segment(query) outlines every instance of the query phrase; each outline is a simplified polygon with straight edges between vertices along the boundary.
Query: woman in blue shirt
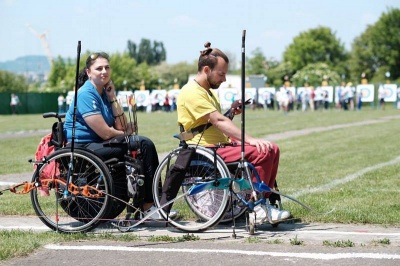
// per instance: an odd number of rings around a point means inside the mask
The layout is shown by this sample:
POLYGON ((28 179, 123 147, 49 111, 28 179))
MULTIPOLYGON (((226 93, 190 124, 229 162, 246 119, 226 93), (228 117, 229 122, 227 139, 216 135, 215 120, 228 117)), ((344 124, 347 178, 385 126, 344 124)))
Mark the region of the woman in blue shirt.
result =
MULTIPOLYGON (((110 145, 110 142, 117 142, 124 139, 124 136, 129 136, 129 142, 131 150, 136 150, 140 149, 139 158, 143 163, 145 179, 145 195, 143 209, 148 212, 152 211, 155 207, 153 206, 152 183, 154 174, 159 163, 158 156, 154 143, 148 138, 141 136, 131 136, 136 126, 133 122, 129 122, 116 98, 115 92, 115 88, 111 80, 111 70, 109 62, 109 56, 105 53, 95 53, 87 58, 85 68, 81 71, 79 75, 77 103, 75 127, 75 142, 76 146, 85 148, 91 150, 105 160, 116 157, 122 160, 128 149, 127 145, 110 145)), ((72 103, 66 115, 64 127, 64 133, 68 142, 72 142, 72 129, 73 121, 74 103, 72 103)), ((157 212, 153 219, 160 218, 157 212)))

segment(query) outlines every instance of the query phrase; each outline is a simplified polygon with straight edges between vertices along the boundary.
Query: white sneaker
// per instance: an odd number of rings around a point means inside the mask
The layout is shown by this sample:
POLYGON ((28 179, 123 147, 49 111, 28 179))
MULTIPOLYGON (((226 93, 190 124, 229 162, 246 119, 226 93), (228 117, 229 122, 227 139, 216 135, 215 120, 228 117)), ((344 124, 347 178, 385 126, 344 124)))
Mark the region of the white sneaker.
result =
MULTIPOLYGON (((155 220, 165 220, 158 211, 156 211, 149 217, 148 218, 148 219, 155 220)), ((140 218, 142 219, 148 215, 150 213, 156 210, 157 208, 153 205, 147 210, 142 212, 140 218)), ((176 217, 178 213, 179 212, 175 210, 171 210, 168 217, 172 219, 176 217)))
POLYGON ((270 205, 268 205, 268 211, 270 212, 271 216, 272 223, 277 222, 288 219, 290 216, 290 212, 285 210, 279 210, 279 209, 274 207, 270 205))
MULTIPOLYGON (((267 205, 267 208, 271 215, 271 222, 274 223, 287 219, 290 217, 290 212, 284 210, 280 210, 270 205, 267 205)), ((267 214, 261 206, 262 205, 259 205, 255 206, 253 211, 256 213, 256 221, 257 223, 261 223, 268 220, 268 218, 267 214)))

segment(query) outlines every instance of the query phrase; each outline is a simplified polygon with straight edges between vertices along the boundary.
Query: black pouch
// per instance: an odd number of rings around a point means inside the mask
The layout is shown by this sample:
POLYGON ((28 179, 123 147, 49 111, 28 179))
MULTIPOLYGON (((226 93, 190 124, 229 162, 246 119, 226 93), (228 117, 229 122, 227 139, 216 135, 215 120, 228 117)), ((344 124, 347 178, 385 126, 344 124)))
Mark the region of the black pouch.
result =
POLYGON ((126 145, 127 141, 126 143, 126 137, 124 136, 118 136, 103 142, 103 146, 107 147, 111 146, 115 146, 126 145))
POLYGON ((132 135, 128 136, 118 136, 103 142, 103 146, 106 147, 122 147, 120 146, 128 147, 129 145, 129 149, 132 151, 138 151, 140 148, 140 140, 138 136, 136 135, 132 135))
POLYGON ((49 146, 52 145, 54 145, 55 149, 56 150, 64 146, 65 142, 65 140, 63 130, 63 126, 64 122, 55 122, 52 127, 52 131, 51 144, 49 142, 49 146))
MULTIPOLYGON (((160 201, 161 206, 171 200, 175 198, 179 190, 184 179, 192 158, 195 153, 195 148, 183 148, 178 155, 176 162, 172 166, 169 170, 162 188, 162 193, 160 201)), ((172 207, 172 204, 169 204, 162 209, 166 212, 169 213, 172 207)))

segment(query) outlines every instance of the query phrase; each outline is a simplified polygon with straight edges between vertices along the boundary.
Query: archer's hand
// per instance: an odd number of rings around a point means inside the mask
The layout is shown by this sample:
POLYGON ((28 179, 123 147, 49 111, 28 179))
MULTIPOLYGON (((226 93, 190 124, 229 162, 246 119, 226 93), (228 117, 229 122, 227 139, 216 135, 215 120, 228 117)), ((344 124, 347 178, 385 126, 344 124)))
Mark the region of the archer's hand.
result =
MULTIPOLYGON (((235 100, 231 105, 230 114, 229 112, 229 117, 232 119, 234 115, 237 115, 242 113, 242 101, 240 100, 235 100)), ((245 103, 245 105, 247 105, 251 103, 251 101, 249 98, 245 103)))
POLYGON ((106 91, 108 99, 111 101, 116 98, 115 91, 115 87, 112 81, 110 80, 105 86, 106 91))
POLYGON ((246 141, 252 146, 256 146, 258 152, 261 153, 267 153, 267 152, 272 150, 273 146, 273 144, 269 141, 264 140, 260 139, 252 138, 246 141))

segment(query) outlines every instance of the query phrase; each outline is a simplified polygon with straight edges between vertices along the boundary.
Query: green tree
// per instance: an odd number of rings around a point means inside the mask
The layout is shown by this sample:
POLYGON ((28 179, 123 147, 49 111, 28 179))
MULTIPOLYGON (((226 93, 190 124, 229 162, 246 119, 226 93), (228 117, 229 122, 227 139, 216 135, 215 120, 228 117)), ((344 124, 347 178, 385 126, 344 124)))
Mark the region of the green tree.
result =
POLYGON ((292 62, 283 62, 279 63, 276 61, 271 60, 270 62, 269 60, 269 67, 266 73, 267 81, 267 83, 275 87, 281 87, 284 82, 284 76, 288 76, 290 80, 291 78, 295 72, 295 71, 291 63, 292 62))
MULTIPOLYGON (((76 58, 73 59, 69 58, 66 60, 67 70, 66 74, 60 83, 60 88, 61 92, 65 92, 67 91, 74 90, 76 79, 76 63, 77 65, 76 58)), ((91 53, 88 50, 85 54, 81 55, 79 65, 79 71, 80 71, 84 68, 86 64, 86 60, 91 53)))
POLYGON ((349 62, 351 69, 351 77, 355 80, 360 80, 361 73, 365 73, 368 79, 385 80, 385 73, 388 71, 391 75, 391 79, 395 80, 400 78, 400 9, 396 8, 389 8, 387 13, 383 13, 377 22, 373 25, 368 26, 366 30, 353 41, 351 56, 349 62))
POLYGON ((133 42, 129 40, 128 39, 127 50, 128 48, 128 53, 131 58, 136 59, 137 57, 137 45, 133 42))
POLYGON ((131 90, 139 88, 141 79, 139 75, 136 72, 137 64, 135 60, 130 57, 127 53, 117 53, 110 55, 110 63, 112 74, 112 80, 117 90, 122 90, 126 88, 127 90, 131 90))
POLYGON ((329 66, 334 68, 341 72, 345 71, 345 63, 348 56, 345 50, 344 46, 331 30, 331 29, 323 26, 301 33, 293 39, 293 41, 285 51, 283 56, 285 62, 290 62, 296 71, 301 69, 311 63, 325 63, 329 66))
POLYGON ((48 86, 51 87, 55 87, 59 86, 61 82, 65 77, 68 70, 68 66, 65 61, 60 57, 62 56, 58 56, 56 60, 55 58, 53 61, 52 68, 51 68, 48 80, 48 86))
POLYGON ((158 64, 166 60, 166 51, 162 42, 154 41, 153 44, 154 64, 158 64))
POLYGON ((160 84, 162 88, 172 88, 176 80, 180 88, 187 83, 190 74, 197 74, 197 61, 190 64, 186 62, 181 62, 173 65, 169 65, 164 62, 157 66, 154 66, 154 70, 159 76, 161 84, 160 84))
MULTIPOLYGON (((75 83, 76 69, 76 62, 69 58, 65 60, 58 55, 57 59, 53 60, 52 68, 51 68, 47 84, 45 84, 45 91, 65 93, 68 91, 73 89, 75 83)), ((83 56, 82 54, 80 64, 80 68, 84 67, 85 61, 90 52, 86 52, 83 56)))
POLYGON ((142 39, 139 45, 139 47, 136 60, 138 64, 140 64, 144 62, 148 63, 149 65, 153 64, 154 60, 154 56, 153 51, 150 40, 148 39, 142 39))
POLYGON ((162 42, 154 41, 153 40, 153 44, 149 39, 142 38, 138 47, 134 42, 129 40, 127 45, 128 53, 131 58, 135 59, 138 64, 145 63, 150 66, 152 65, 156 65, 166 60, 166 51, 162 42))
POLYGON ((28 85, 26 79, 21 75, 17 75, 7 71, 0 70, 0 92, 26 92, 28 89, 28 85))
POLYGON ((307 82, 311 86, 321 86, 322 81, 325 80, 328 82, 328 85, 339 85, 341 81, 341 76, 335 71, 325 63, 316 63, 314 64, 309 64, 305 67, 294 74, 291 79, 294 86, 303 86, 307 82))
POLYGON ((252 52, 252 57, 248 58, 247 63, 246 69, 247 75, 258 75, 263 74, 265 75, 268 68, 268 64, 266 58, 263 53, 260 47, 258 47, 253 51, 252 52))

